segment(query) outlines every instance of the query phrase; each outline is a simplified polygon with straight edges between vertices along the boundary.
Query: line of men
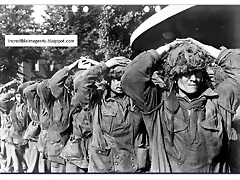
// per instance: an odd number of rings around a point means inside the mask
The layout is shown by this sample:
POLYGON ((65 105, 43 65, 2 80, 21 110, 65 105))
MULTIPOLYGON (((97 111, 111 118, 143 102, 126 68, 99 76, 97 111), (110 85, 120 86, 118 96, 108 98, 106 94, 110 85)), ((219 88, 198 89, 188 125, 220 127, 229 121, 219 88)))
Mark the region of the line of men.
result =
POLYGON ((126 172, 147 171, 147 150, 148 152, 147 136, 140 112, 130 99, 123 92, 120 86, 120 79, 129 60, 126 58, 120 57, 111 59, 105 63, 101 63, 88 59, 83 58, 74 62, 74 63, 59 70, 52 78, 40 81, 32 81, 26 82, 18 86, 16 92, 12 87, 17 81, 13 81, 5 85, 2 89, 10 87, 8 91, 1 94, 2 109, 1 114, 1 150, 2 162, 1 167, 3 172, 51 173, 76 172, 84 173, 87 172, 126 172), (142 162, 142 165, 138 165, 138 156, 144 156, 146 162, 142 162), (98 115, 99 104, 101 100, 102 113, 98 115), (99 128, 99 117, 101 114, 103 122, 99 128), (87 71, 83 68, 94 66, 94 68, 87 71), (112 139, 109 134, 116 136, 116 140, 112 139), (121 59, 121 65, 114 69, 112 67, 118 66, 121 59), (115 157, 115 160, 110 160, 111 155, 115 157), (119 147, 113 151, 111 148, 117 146, 119 147), (110 159, 106 162, 106 155, 110 159), (112 84, 108 88, 107 84, 112 84), (91 156, 88 155, 91 150, 91 156), (91 111, 96 108, 95 112, 91 111))
POLYGON ((224 49, 220 50, 202 43, 191 38, 179 39, 153 50, 146 51, 140 54, 132 61, 124 57, 118 57, 99 63, 93 60, 82 58, 56 72, 51 78, 39 81, 31 81, 20 84, 15 92, 11 87, 17 81, 12 81, 4 86, 5 91, 0 95, 1 133, 1 168, 3 172, 52 173, 80 173, 133 172, 137 173, 152 172, 231 172, 228 162, 229 155, 229 145, 232 140, 237 139, 236 131, 231 126, 233 117, 240 102, 240 56, 233 50, 224 49), (211 63, 215 64, 210 73, 209 68, 211 63), (212 71, 215 76, 210 76, 212 71), (214 83, 210 80, 214 77, 214 83))

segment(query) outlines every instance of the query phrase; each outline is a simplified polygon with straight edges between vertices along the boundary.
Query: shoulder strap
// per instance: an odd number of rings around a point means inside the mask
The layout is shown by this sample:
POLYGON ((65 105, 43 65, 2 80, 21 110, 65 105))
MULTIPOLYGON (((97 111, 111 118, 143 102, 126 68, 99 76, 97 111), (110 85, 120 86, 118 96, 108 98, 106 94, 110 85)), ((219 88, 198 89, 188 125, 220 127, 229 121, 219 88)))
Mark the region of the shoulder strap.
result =
POLYGON ((148 115, 161 108, 164 102, 164 100, 161 101, 161 102, 157 107, 152 110, 148 112, 144 112, 141 114, 145 115, 148 115))
MULTIPOLYGON (((236 114, 236 111, 232 110, 229 108, 225 106, 217 100, 217 104, 225 110, 232 114, 236 114)), ((219 106, 218 109, 219 111, 219 106)))

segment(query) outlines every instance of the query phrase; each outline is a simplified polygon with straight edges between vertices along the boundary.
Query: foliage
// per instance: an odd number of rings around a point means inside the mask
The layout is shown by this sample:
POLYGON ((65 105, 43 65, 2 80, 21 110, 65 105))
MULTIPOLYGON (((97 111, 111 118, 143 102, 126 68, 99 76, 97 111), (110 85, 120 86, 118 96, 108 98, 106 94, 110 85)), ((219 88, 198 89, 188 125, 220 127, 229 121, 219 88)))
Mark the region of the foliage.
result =
POLYGON ((35 30, 37 29, 37 24, 33 20, 31 16, 33 11, 32 6, 24 5, 0 5, 0 27, 1 25, 0 34, 0 82, 5 83, 9 81, 14 78, 17 78, 19 74, 19 65, 24 61, 28 59, 35 60, 39 59, 41 52, 41 48, 17 47, 5 47, 5 35, 20 35, 35 34, 35 30))
POLYGON ((143 10, 143 5, 108 5, 102 6, 98 5, 88 6, 90 11, 86 13, 82 11, 84 6, 80 5, 78 7, 78 11, 75 13, 71 11, 72 6, 65 6, 59 5, 57 6, 48 6, 46 10, 45 22, 44 23, 45 34, 74 34, 78 35, 78 47, 70 47, 66 48, 56 47, 48 47, 44 53, 44 58, 49 57, 49 59, 61 62, 67 64, 77 59, 81 56, 87 56, 100 61, 108 59, 115 56, 123 56, 130 57, 131 53, 131 49, 129 46, 130 35, 138 25, 155 12, 145 13, 143 10))
POLYGON ((99 14, 99 9, 95 6, 89 6, 92 10, 87 13, 83 13, 80 9, 74 14, 71 9, 72 6, 66 6, 58 5, 56 6, 47 6, 46 13, 44 17, 45 21, 43 25, 45 32, 44 34, 49 35, 78 35, 78 47, 47 47, 42 55, 43 58, 47 58, 51 61, 55 61, 60 62, 64 64, 67 64, 77 59, 81 56, 88 56, 92 58, 96 58, 95 53, 97 46, 95 42, 97 39, 97 32, 96 28, 99 24, 98 18, 99 14))
POLYGON ((43 16, 44 20, 43 24, 36 24, 31 14, 33 13, 33 9, 31 5, 18 5, 12 6, 0 5, 0 23, 1 27, 0 32, 0 82, 5 83, 13 78, 18 77, 19 69, 19 64, 29 59, 33 61, 40 59, 45 59, 49 62, 54 61, 63 65, 69 64, 82 56, 87 56, 98 61, 103 61, 115 56, 123 56, 130 57, 133 55, 129 43, 132 32, 146 19, 152 15, 156 11, 151 11, 147 13, 143 11, 144 5, 88 5, 89 11, 84 13, 83 9, 84 5, 77 5, 78 9, 77 12, 73 12, 72 5, 56 5, 52 6, 48 5, 45 10, 46 15, 43 16), (78 47, 4 47, 4 34, 25 35, 29 34, 46 35, 78 35, 78 47))

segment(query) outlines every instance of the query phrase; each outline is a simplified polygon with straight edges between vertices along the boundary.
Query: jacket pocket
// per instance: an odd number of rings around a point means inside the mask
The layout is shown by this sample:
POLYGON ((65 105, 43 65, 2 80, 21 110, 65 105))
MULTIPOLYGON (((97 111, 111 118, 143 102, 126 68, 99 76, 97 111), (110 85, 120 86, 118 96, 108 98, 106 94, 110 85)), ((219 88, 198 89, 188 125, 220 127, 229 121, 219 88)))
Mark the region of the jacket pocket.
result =
POLYGON ((188 127, 188 125, 183 121, 177 118, 174 118, 174 133, 173 146, 172 144, 170 134, 171 130, 170 125, 170 118, 165 118, 168 120, 166 121, 165 121, 167 129, 166 128, 167 132, 165 132, 164 138, 166 151, 167 153, 171 158, 172 159, 180 164, 184 163, 186 155, 185 152, 185 145, 184 140, 179 136, 183 136, 180 134, 178 136, 178 133, 183 133, 188 127))
POLYGON ((103 155, 108 156, 110 154, 111 148, 109 149, 95 149, 96 153, 100 155, 102 155, 105 156, 103 155))
POLYGON ((47 149, 47 152, 49 160, 59 163, 64 164, 64 159, 60 157, 60 155, 65 145, 65 144, 68 139, 68 135, 61 136, 58 130, 50 129, 48 129, 47 149))
POLYGON ((47 145, 48 155, 51 156, 56 156, 60 155, 61 152, 63 148, 63 146, 61 142, 61 139, 59 139, 54 141, 50 141, 47 143, 48 147, 47 145))
MULTIPOLYGON (((175 118, 174 119, 174 133, 177 133, 185 130, 186 128, 187 130, 188 125, 186 123, 179 119, 175 118)), ((168 131, 171 131, 170 124, 170 117, 167 123, 166 121, 168 131)))
POLYGON ((220 120, 214 115, 201 123, 202 131, 203 134, 206 141, 206 147, 209 158, 209 159, 213 159, 215 157, 219 155, 221 149, 222 149, 221 147, 223 144, 222 130, 223 128, 220 120))
POLYGON ((89 147, 89 172, 107 172, 111 171, 113 167, 112 160, 112 156, 111 154, 112 148, 106 149, 102 149, 94 147, 91 144, 89 147))
POLYGON ((103 110, 102 111, 102 115, 105 116, 109 116, 116 117, 117 113, 117 111, 115 111, 111 109, 112 110, 105 109, 103 110))
POLYGON ((83 159, 83 155, 81 147, 81 141, 83 140, 79 139, 74 139, 70 138, 67 142, 67 143, 64 147, 60 155, 62 157, 69 160, 73 159, 77 159, 81 160, 83 159))
POLYGON ((213 116, 206 120, 201 123, 201 127, 205 129, 205 130, 216 131, 220 131, 220 128, 217 116, 213 115, 213 116))

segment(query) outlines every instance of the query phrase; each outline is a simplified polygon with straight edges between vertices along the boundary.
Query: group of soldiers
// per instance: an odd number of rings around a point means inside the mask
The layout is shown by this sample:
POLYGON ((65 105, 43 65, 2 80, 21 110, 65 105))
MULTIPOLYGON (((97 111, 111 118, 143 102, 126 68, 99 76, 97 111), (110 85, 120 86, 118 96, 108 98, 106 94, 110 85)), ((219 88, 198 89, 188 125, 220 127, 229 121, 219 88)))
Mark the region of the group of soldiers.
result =
POLYGON ((186 39, 179 39, 158 48, 143 52, 132 60, 124 57, 116 57, 104 62, 99 62, 86 58, 81 58, 73 63, 59 70, 49 79, 30 81, 19 84, 14 80, 4 85, 1 89, 0 103, 1 125, 1 145, 0 164, 1 172, 10 173, 100 173, 115 172, 121 173, 172 172, 196 172, 200 173, 223 172, 232 172, 228 162, 230 142, 237 139, 237 133, 232 127, 232 120, 240 101, 240 57, 235 50, 224 49, 220 50, 197 41, 191 38, 186 39))

